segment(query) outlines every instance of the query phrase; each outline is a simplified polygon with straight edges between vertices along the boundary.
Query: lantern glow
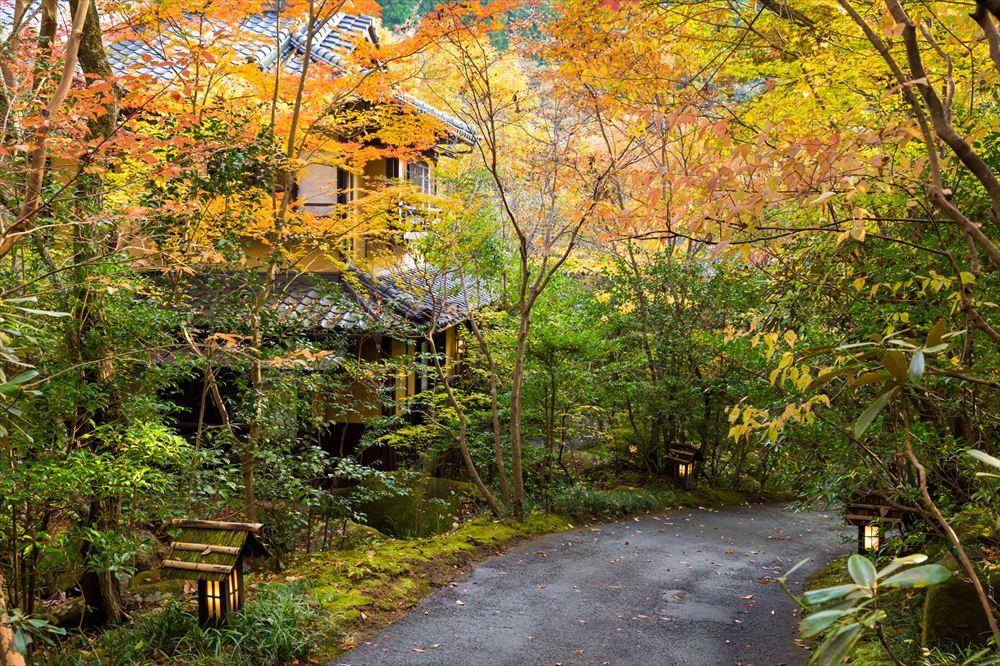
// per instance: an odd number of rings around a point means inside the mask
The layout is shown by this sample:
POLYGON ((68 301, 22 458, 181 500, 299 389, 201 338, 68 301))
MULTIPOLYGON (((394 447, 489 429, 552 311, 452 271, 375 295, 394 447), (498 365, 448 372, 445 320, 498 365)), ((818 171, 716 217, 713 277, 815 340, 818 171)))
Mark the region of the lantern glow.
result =
POLYGON ((209 616, 216 619, 221 618, 222 615, 220 585, 219 581, 206 581, 206 604, 209 616))
POLYGON ((877 524, 863 525, 862 544, 864 552, 869 552, 878 549, 880 542, 880 528, 877 524))

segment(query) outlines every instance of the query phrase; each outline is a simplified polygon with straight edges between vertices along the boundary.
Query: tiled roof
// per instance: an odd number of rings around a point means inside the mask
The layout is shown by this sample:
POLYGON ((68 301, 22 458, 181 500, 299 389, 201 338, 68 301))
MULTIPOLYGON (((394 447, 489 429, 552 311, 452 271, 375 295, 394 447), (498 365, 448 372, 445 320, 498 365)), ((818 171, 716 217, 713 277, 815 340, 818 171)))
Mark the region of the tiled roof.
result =
MULTIPOLYGON (((318 272, 298 274, 282 274, 277 277, 275 293, 272 298, 273 310, 287 324, 315 334, 333 331, 359 331, 382 327, 399 330, 413 328, 424 329, 435 323, 437 327, 446 328, 465 320, 472 310, 493 301, 492 295, 479 285, 469 286, 467 299, 463 294, 458 280, 444 272, 429 269, 410 268, 374 276, 352 268, 347 274, 318 272)), ((232 273, 214 277, 197 277, 185 285, 184 290, 196 311, 206 317, 234 312, 231 299, 250 301, 257 292, 260 276, 252 273, 232 273)))
POLYGON ((425 327, 436 319, 438 327, 448 327, 465 320, 471 311, 492 301, 492 296, 478 284, 468 285, 464 294, 459 279, 448 272, 428 267, 420 268, 412 267, 375 276, 352 270, 351 290, 367 310, 385 322, 393 321, 425 327))
POLYGON ((396 99, 425 113, 431 114, 443 122, 449 131, 456 135, 459 138, 470 144, 475 144, 478 140, 478 135, 473 127, 408 94, 402 93, 396 95, 396 99))
MULTIPOLYGON (((0 0, 0 39, 5 39, 13 26, 14 18, 15 0, 0 0)), ((39 13, 41 6, 41 0, 30 0, 25 11, 24 21, 29 24, 34 23, 39 13)))
MULTIPOLYGON (((235 27, 206 22, 200 35, 175 23, 165 22, 158 27, 132 31, 127 37, 105 34, 106 50, 111 67, 118 76, 144 74, 168 82, 176 78, 179 72, 169 63, 186 50, 185 44, 210 40, 221 31, 232 32, 230 38, 237 63, 256 63, 263 71, 272 68, 279 62, 290 72, 300 73, 305 52, 307 30, 302 21, 294 20, 273 9, 267 9, 244 19, 235 27)), ((337 13, 314 34, 311 55, 312 61, 325 63, 335 68, 342 67, 346 59, 363 39, 377 44, 374 17, 337 13)), ((401 93, 394 96, 398 102, 433 116, 442 122, 451 137, 470 144, 477 142, 477 132, 469 125, 410 95, 401 93)), ((0 0, 0 38, 4 37, 13 22, 14 0, 0 0)), ((35 22, 42 0, 30 0, 27 21, 35 22)))
MULTIPOLYGON (((306 26, 283 17, 280 12, 271 10, 250 16, 233 29, 232 40, 237 62, 254 62, 262 69, 269 69, 279 62, 290 72, 300 73, 305 55, 307 32, 306 26)), ((166 81, 175 78, 176 74, 170 66, 167 49, 184 52, 183 43, 198 40, 199 36, 166 23, 156 31, 149 30, 149 35, 109 41, 106 48, 115 74, 147 74, 166 81)), ((328 64, 335 69, 340 68, 362 40, 377 43, 373 17, 337 13, 314 33, 310 53, 311 61, 328 64)), ((396 95, 397 101, 433 116, 442 122, 451 136, 467 143, 476 143, 477 135, 472 127, 420 100, 403 93, 396 95)), ((200 39, 211 39, 213 30, 226 29, 221 25, 210 25, 200 39)))

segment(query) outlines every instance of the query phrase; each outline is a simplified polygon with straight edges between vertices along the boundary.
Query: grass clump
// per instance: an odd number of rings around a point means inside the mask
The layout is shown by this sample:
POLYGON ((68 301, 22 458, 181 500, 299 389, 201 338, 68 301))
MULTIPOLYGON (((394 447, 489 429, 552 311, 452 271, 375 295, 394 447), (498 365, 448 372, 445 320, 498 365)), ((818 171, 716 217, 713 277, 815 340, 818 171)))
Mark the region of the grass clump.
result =
POLYGON ((551 498, 549 506, 554 513, 568 516, 578 521, 597 520, 607 520, 642 513, 703 506, 726 506, 745 505, 752 501, 787 501, 787 497, 779 497, 766 494, 750 494, 740 491, 714 488, 700 485, 689 491, 670 485, 650 488, 628 487, 606 489, 577 485, 557 490, 551 498))
POLYGON ((318 608, 311 602, 305 582, 262 584, 247 601, 244 611, 231 617, 227 625, 217 628, 204 628, 199 625, 197 615, 177 601, 170 601, 162 608, 140 614, 129 623, 90 637, 80 636, 68 640, 59 649, 39 654, 38 663, 56 666, 95 666, 99 664, 133 665, 153 663, 180 663, 201 666, 224 666, 285 664, 305 659, 311 654, 321 638, 318 608))
POLYGON ((555 513, 569 516, 577 520, 598 519, 610 519, 634 514, 660 510, 667 508, 686 504, 686 493, 664 489, 651 490, 635 488, 608 490, 578 486, 564 488, 552 497, 552 509, 555 513))

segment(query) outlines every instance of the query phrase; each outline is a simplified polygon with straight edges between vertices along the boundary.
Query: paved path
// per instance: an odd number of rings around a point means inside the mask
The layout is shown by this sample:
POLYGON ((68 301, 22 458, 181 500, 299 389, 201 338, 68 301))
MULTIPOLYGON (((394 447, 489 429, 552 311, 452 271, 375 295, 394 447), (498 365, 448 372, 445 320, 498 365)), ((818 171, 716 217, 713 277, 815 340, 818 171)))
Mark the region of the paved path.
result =
POLYGON ((850 548, 840 537, 846 533, 834 514, 790 512, 775 504, 712 510, 680 511, 540 537, 482 564, 467 577, 438 592, 372 640, 338 659, 338 666, 414 666, 643 665, 765 666, 803 664, 809 654, 794 645, 797 617, 794 605, 775 584, 767 583, 807 556, 815 560, 792 577, 798 585, 807 574, 850 548))

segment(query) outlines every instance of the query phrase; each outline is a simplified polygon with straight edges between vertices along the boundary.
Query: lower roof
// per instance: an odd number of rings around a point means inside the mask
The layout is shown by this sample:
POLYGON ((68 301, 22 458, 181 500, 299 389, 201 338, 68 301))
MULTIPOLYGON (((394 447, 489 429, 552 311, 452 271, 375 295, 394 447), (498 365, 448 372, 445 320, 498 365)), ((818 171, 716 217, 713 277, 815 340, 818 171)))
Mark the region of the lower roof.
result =
MULTIPOLYGON (((431 327, 448 328, 466 320, 474 309, 487 305, 495 299, 478 283, 467 283, 466 289, 455 274, 432 267, 412 267, 374 274, 353 267, 343 272, 280 273, 276 278, 275 290, 270 300, 271 309, 291 325, 310 333, 387 329, 404 334, 413 334, 431 327)), ((264 275, 257 271, 227 271, 184 278, 179 286, 185 299, 203 317, 232 315, 234 301, 242 302, 256 297, 262 287, 264 275)))

